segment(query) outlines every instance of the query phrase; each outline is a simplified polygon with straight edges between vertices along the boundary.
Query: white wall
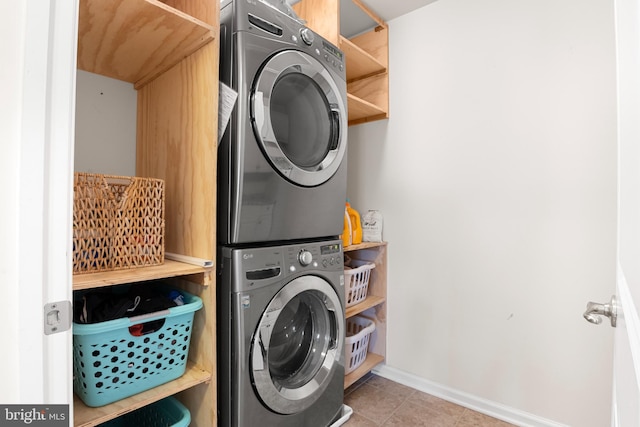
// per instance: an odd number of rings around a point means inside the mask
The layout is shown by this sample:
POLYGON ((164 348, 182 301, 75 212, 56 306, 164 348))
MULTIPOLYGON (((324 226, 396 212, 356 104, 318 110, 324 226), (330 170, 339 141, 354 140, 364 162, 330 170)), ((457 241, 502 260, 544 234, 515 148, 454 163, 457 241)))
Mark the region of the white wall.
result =
POLYGON ((132 84, 95 74, 82 71, 77 71, 76 118, 75 171, 114 175, 135 176, 136 140, 136 110, 137 94, 132 84))
POLYGON ((588 324, 582 317, 587 300, 607 302, 614 291, 615 272, 616 190, 616 123, 613 3, 594 0, 441 0, 390 22, 390 119, 349 128, 349 196, 356 210, 380 209, 385 217, 384 239, 389 242, 387 364, 419 378, 559 423, 583 427, 601 427, 610 424, 612 328, 588 324))

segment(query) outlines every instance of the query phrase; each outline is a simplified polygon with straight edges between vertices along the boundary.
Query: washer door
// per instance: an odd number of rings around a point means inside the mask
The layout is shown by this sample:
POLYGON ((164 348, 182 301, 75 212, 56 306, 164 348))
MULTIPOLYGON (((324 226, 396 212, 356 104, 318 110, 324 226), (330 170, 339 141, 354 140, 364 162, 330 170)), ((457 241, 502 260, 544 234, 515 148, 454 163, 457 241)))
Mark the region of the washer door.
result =
POLYGON ((331 380, 336 364, 343 363, 342 358, 344 343, 344 317, 339 297, 329 283, 316 276, 302 276, 289 283, 274 296, 263 314, 253 338, 251 353, 251 369, 256 391, 265 405, 275 412, 283 414, 291 414, 299 412, 311 406, 322 394, 331 380))
POLYGON ((344 156, 346 148, 347 117, 345 104, 339 88, 325 67, 315 58, 303 52, 290 50, 277 53, 268 60, 257 75, 251 95, 251 119, 255 135, 269 161, 280 174, 295 184, 308 187, 320 185, 328 180, 337 171, 344 156))

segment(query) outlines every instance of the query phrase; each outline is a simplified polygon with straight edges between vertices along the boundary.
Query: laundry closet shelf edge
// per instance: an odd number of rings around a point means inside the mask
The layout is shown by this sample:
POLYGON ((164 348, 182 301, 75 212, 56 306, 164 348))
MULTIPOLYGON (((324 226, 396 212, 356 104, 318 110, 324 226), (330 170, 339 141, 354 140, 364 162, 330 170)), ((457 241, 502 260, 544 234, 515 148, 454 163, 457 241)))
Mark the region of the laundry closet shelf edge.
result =
POLYGON ((79 290, 131 283, 182 276, 196 276, 193 281, 203 284, 208 283, 204 278, 205 274, 213 271, 213 267, 201 267, 196 265, 165 259, 164 264, 120 270, 91 273, 77 274, 73 275, 73 290, 79 290))

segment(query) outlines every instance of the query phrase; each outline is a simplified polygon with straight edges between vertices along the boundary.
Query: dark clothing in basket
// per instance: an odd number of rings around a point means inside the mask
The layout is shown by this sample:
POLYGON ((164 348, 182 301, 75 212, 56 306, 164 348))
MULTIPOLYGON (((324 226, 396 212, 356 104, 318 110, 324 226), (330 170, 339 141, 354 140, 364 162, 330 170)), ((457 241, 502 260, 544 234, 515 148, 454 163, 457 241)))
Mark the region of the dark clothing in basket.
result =
POLYGON ((137 316, 161 311, 177 305, 175 302, 152 286, 143 284, 131 286, 127 291, 117 290, 94 290, 83 294, 75 311, 74 321, 77 323, 92 324, 127 317, 137 316))

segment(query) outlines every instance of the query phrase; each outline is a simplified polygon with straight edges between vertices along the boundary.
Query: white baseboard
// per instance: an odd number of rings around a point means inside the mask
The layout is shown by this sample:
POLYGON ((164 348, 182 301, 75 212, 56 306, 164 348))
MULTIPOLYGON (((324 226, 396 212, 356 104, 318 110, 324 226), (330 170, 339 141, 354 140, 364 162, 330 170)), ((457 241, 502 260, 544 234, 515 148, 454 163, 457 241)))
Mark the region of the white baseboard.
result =
POLYGON ((377 375, 451 402, 470 409, 507 422, 522 427, 569 427, 566 425, 550 420, 510 407, 432 382, 414 375, 383 364, 377 367, 372 371, 377 375))

